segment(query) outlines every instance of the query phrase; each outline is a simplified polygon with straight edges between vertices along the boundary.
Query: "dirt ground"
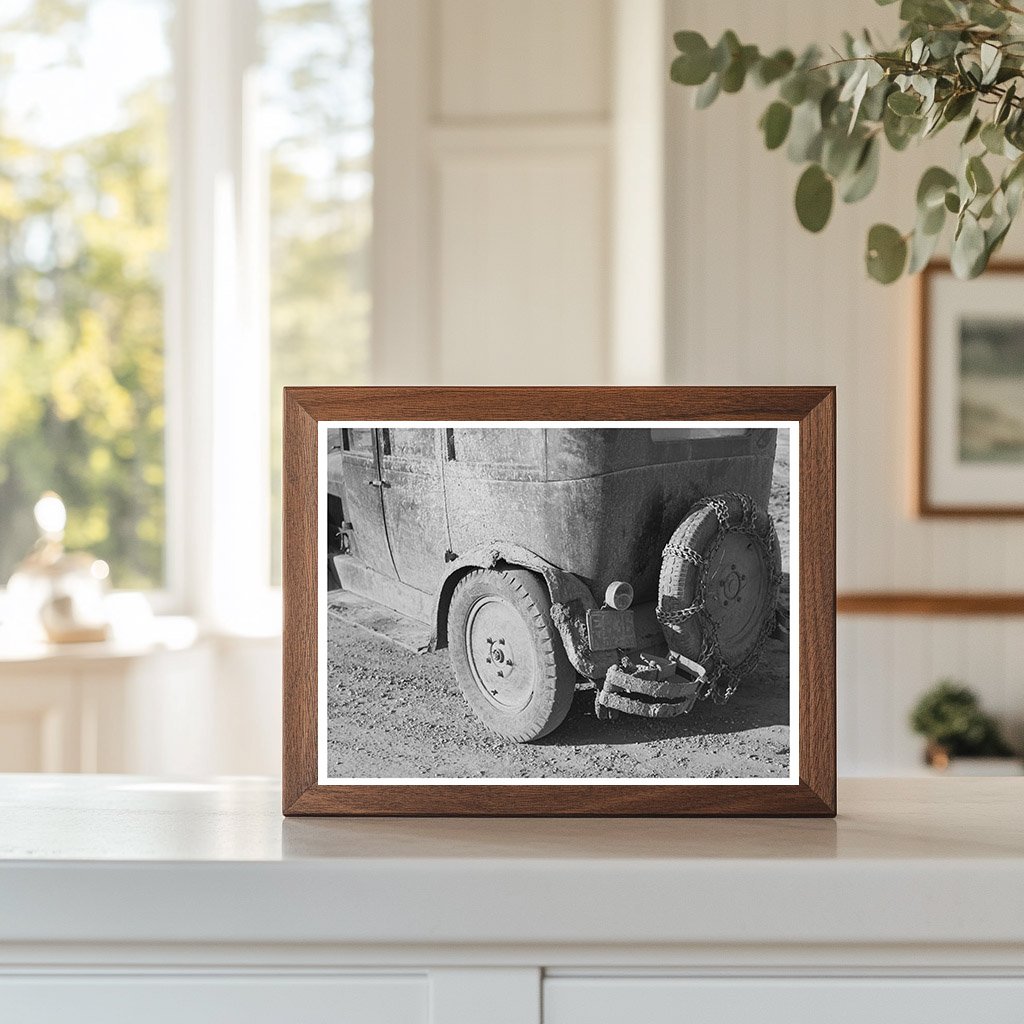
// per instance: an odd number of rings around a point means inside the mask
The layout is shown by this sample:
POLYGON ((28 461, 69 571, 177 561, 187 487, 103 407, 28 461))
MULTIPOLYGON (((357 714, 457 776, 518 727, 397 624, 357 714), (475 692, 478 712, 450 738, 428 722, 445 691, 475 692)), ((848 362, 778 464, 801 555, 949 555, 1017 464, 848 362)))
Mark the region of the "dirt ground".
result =
MULTIPOLYGON (((654 721, 625 715, 611 722, 596 719, 592 683, 579 688, 567 719, 553 734, 531 744, 517 744, 490 733, 469 711, 453 678, 446 650, 416 655, 346 620, 328 615, 328 772, 331 777, 479 778, 582 777, 643 778, 786 777, 789 771, 789 644, 775 640, 767 646, 760 668, 743 682, 727 705, 700 702, 688 716, 654 721)), ((788 438, 780 438, 771 506, 779 534, 784 569, 788 567, 789 527, 788 438)))

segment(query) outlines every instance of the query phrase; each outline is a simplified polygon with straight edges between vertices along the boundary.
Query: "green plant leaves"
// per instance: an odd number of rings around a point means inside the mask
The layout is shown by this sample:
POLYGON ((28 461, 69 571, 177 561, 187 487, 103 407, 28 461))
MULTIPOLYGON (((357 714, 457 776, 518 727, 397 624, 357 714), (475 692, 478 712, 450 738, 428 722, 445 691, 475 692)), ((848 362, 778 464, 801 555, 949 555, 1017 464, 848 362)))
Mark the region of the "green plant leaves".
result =
POLYGON ((804 228, 815 233, 823 229, 829 220, 833 206, 834 190, 832 181, 818 164, 811 164, 803 173, 799 179, 795 195, 795 206, 798 218, 804 228))
POLYGON ((869 230, 867 242, 866 264, 869 275, 875 280, 883 284, 888 284, 898 279, 902 273, 907 260, 907 242, 897 229, 887 224, 876 224, 869 230))
POLYGON ((977 218, 967 211, 962 218, 959 228, 954 237, 951 256, 951 266, 955 275, 963 280, 977 276, 983 268, 987 258, 985 233, 977 218))
POLYGON ((889 109, 895 114, 902 116, 911 115, 915 114, 919 111, 921 103, 920 98, 911 93, 896 91, 889 95, 887 102, 889 109))
POLYGON ((795 57, 791 51, 782 49, 769 56, 763 57, 755 66, 753 70, 753 77, 758 86, 765 87, 789 74, 795 64, 795 57))
POLYGON ((792 119, 792 108, 780 101, 775 101, 766 109, 759 123, 764 135, 766 149, 773 150, 779 148, 785 140, 788 133, 792 119))
POLYGON ((681 55, 673 60, 670 71, 672 80, 684 85, 702 85, 711 74, 711 50, 703 36, 699 33, 691 31, 681 31, 674 34, 674 42, 681 55))
POLYGON ((947 191, 956 184, 957 178, 948 171, 940 167, 932 166, 925 171, 919 183, 916 199, 919 210, 926 212, 933 208, 943 206, 947 191))
MULTIPOLYGON (((756 46, 743 44, 733 31, 725 31, 713 48, 699 32, 683 31, 674 35, 678 54, 672 64, 671 79, 694 88, 697 108, 709 107, 721 93, 739 92, 748 82, 775 91, 757 123, 769 151, 783 149, 790 160, 804 166, 793 197, 799 223, 812 232, 822 231, 830 219, 837 194, 847 204, 868 196, 878 181, 883 143, 899 153, 913 141, 938 133, 955 120, 965 122, 957 174, 940 167, 929 167, 918 184, 914 227, 907 235, 886 224, 876 224, 868 234, 867 267, 870 277, 887 284, 905 271, 917 272, 932 258, 950 214, 957 220, 952 247, 954 270, 966 277, 982 272, 1024 204, 1024 14, 1014 11, 1007 0, 900 0, 901 40, 891 49, 878 49, 868 33, 843 35, 833 59, 812 45, 797 58, 788 48, 763 55, 756 46)), ((883 7, 897 0, 876 0, 883 7)))
POLYGON ((792 162, 797 163, 816 160, 820 157, 822 149, 822 125, 819 103, 807 99, 797 107, 793 113, 787 149, 787 155, 792 162))
POLYGON ((973 190, 975 195, 981 194, 986 196, 994 190, 994 183, 991 175, 980 156, 972 156, 967 163, 965 173, 966 180, 973 190))
POLYGON ((842 190, 842 198, 845 203, 855 203, 866 197, 870 193, 877 181, 880 164, 880 148, 877 137, 871 137, 861 146, 861 152, 852 172, 842 190))
POLYGON ((980 140, 988 152, 994 155, 1003 155, 1006 140, 1004 129, 999 125, 991 122, 984 125, 980 131, 980 140))

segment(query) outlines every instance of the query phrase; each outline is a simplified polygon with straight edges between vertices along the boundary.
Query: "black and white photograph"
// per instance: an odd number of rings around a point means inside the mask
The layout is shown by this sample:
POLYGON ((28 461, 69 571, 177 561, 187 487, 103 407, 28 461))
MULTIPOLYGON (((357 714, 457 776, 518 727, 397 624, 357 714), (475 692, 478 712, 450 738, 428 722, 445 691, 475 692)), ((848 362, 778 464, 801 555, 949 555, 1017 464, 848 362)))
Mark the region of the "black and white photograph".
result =
POLYGON ((798 779, 796 735, 795 550, 790 528, 796 513, 796 425, 791 423, 457 424, 319 424, 320 617, 319 686, 320 783, 615 781, 784 784, 798 779))

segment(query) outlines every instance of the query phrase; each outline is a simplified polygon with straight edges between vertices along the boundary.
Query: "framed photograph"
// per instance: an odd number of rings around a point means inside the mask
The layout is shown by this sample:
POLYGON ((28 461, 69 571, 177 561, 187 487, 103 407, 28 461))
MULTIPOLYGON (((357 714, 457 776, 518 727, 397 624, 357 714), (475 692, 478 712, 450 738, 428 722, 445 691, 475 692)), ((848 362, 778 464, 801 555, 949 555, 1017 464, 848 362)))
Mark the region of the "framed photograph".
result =
POLYGON ((284 404, 284 813, 292 815, 835 815, 835 394, 826 388, 288 388, 284 404))
POLYGON ((918 420, 916 510, 920 516, 1024 516, 1024 302, 1024 263, 992 264, 982 277, 969 281, 958 281, 946 263, 934 263, 921 274, 919 300, 918 420))

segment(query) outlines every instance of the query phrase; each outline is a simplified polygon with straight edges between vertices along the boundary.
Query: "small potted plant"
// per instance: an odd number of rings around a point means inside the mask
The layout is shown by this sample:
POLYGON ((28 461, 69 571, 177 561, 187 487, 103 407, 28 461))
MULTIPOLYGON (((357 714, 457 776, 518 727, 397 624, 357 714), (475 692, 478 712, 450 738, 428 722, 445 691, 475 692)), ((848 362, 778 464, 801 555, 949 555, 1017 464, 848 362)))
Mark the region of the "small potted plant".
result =
POLYGON ((1020 774, 1020 762, 1004 738, 996 721, 981 709, 977 696, 971 689, 951 680, 943 680, 922 696, 911 714, 910 723, 914 732, 926 738, 925 762, 934 769, 962 774, 1020 774), (971 759, 969 764, 964 764, 962 759, 971 759))

